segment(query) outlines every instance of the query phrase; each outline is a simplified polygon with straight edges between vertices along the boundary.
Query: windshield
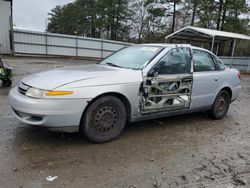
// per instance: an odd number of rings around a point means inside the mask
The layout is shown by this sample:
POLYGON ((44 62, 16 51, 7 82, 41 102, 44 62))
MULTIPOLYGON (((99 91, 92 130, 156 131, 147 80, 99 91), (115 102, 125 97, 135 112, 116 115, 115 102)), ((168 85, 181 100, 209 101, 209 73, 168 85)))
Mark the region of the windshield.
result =
POLYGON ((106 58, 100 62, 99 63, 99 64, 112 66, 117 67, 133 69, 140 69, 145 63, 150 61, 153 57, 163 49, 162 47, 146 46, 130 46, 119 51, 106 58))

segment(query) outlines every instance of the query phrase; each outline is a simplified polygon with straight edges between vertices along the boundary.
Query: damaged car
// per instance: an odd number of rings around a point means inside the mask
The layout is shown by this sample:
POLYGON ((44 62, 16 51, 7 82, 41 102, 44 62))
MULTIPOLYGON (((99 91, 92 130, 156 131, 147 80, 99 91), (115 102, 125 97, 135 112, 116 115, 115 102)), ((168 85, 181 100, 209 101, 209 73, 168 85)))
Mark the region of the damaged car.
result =
POLYGON ((45 127, 51 129, 49 130, 71 132, 80 131, 90 140, 96 142, 104 142, 109 141, 117 137, 122 131, 126 123, 194 112, 201 111, 206 111, 213 119, 222 119, 227 113, 231 102, 238 98, 240 90, 240 73, 236 69, 225 67, 218 57, 211 52, 207 50, 189 45, 157 44, 144 44, 131 46, 124 48, 102 60, 96 64, 85 65, 74 67, 68 67, 37 73, 22 79, 18 86, 12 89, 9 94, 9 101, 13 114, 17 119, 26 124, 45 127))

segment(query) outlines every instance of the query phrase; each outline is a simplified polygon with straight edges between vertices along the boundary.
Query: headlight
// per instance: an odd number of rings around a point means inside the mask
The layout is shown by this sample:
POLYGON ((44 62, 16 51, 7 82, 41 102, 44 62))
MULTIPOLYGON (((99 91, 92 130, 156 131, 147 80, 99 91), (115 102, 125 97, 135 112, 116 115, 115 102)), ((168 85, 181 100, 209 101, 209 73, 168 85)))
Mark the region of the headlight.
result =
POLYGON ((57 96, 70 95, 74 93, 71 91, 55 91, 57 90, 50 91, 44 90, 33 88, 29 88, 26 93, 26 97, 27 96, 34 98, 42 98, 46 96, 57 96))
POLYGON ((45 96, 47 95, 45 94, 49 91, 33 88, 29 88, 26 93, 26 97, 27 96, 34 98, 41 98, 45 96))

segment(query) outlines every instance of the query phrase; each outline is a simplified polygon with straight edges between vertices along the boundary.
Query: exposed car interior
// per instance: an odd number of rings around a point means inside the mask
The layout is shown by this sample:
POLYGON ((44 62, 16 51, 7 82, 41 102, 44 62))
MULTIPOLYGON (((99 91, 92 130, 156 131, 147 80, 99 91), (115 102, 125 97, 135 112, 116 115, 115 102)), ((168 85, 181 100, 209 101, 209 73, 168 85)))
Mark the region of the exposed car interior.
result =
POLYGON ((185 108, 188 108, 190 104, 191 98, 190 99, 191 94, 192 86, 193 79, 190 73, 191 62, 192 58, 188 48, 175 48, 166 54, 153 68, 154 74, 149 74, 149 76, 145 78, 143 89, 141 107, 141 114, 163 111, 164 110, 173 110, 185 108))

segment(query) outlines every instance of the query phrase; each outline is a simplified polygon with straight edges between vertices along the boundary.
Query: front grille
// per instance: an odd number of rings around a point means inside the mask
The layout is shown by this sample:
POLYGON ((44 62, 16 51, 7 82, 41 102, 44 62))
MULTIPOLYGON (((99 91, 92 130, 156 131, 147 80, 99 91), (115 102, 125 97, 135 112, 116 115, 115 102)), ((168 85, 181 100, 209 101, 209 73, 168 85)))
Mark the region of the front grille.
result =
POLYGON ((21 82, 19 85, 18 90, 20 93, 25 95, 27 91, 30 87, 27 85, 21 82))
POLYGON ((20 93, 25 94, 27 90, 23 90, 23 89, 19 87, 18 89, 20 93))

